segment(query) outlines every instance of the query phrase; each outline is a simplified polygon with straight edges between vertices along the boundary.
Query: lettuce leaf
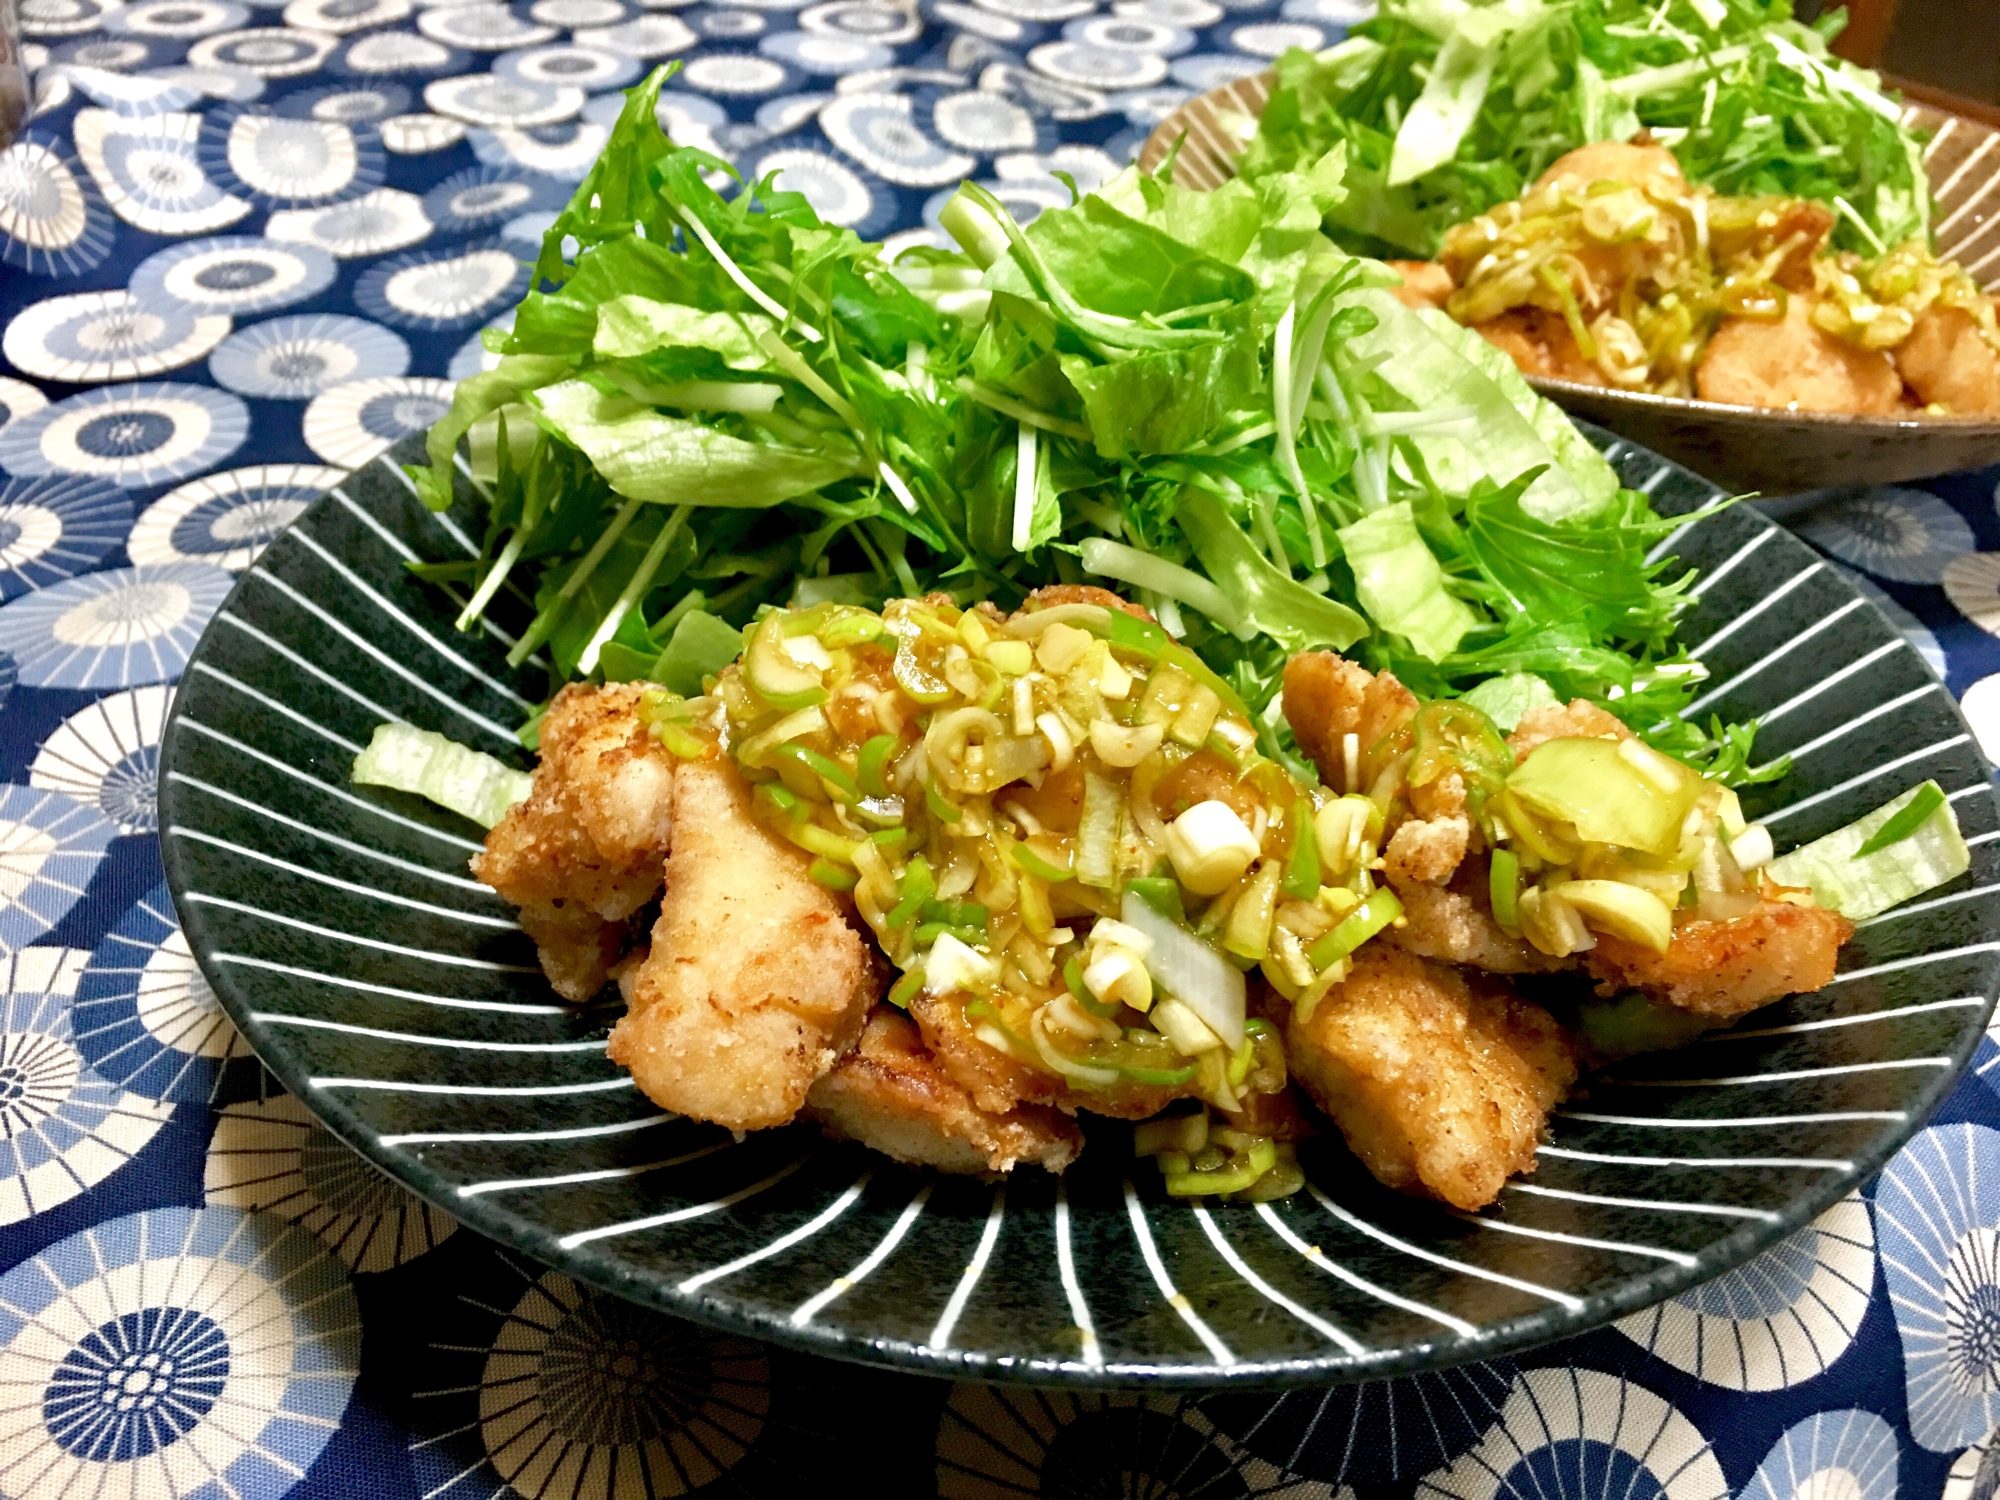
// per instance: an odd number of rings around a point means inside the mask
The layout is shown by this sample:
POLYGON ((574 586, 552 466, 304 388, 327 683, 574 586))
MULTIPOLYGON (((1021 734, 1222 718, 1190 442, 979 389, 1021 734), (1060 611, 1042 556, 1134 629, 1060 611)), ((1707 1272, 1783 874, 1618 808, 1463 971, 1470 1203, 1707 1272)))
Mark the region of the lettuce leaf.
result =
POLYGON ((1338 535, 1362 608, 1382 629, 1403 636, 1418 654, 1436 663, 1448 656, 1479 621, 1469 605, 1445 591, 1443 570, 1418 531, 1410 501, 1401 501, 1386 506, 1340 529, 1338 535))
POLYGON ((1369 621, 1344 604, 1311 591, 1281 571, 1255 547, 1246 533, 1214 496, 1193 489, 1185 493, 1176 516, 1203 568, 1234 605, 1240 619, 1291 653, 1325 647, 1343 651, 1369 632, 1369 621))
POLYGON ((615 493, 650 503, 761 508, 803 495, 858 471, 858 458, 749 442, 701 422, 664 413, 625 396, 608 394, 586 381, 571 380, 537 391, 532 399, 551 431, 585 453, 615 493))

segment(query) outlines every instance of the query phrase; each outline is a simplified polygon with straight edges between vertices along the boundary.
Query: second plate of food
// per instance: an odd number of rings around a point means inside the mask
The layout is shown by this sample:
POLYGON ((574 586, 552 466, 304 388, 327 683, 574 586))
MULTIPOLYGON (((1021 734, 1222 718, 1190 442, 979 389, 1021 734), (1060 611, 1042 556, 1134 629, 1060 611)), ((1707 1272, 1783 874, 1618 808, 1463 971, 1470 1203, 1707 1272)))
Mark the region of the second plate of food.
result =
MULTIPOLYGON (((1622 387, 1581 355, 1560 314, 1519 307, 1519 295, 1501 298, 1513 310, 1491 322, 1502 348, 1522 348, 1531 385, 1574 415, 1601 424, 1697 471, 1736 493, 1791 494, 1842 485, 1895 482, 2000 462, 2000 415, 1943 415, 1914 408, 1888 358, 1790 327, 1805 315, 1801 299, 1777 290, 1768 308, 1743 321, 1746 328, 1772 322, 1785 345, 1743 339, 1734 379, 1714 383, 1712 400, 1622 387), (1789 410, 1769 391, 1779 386, 1802 398, 1789 410), (1807 365, 1814 390, 1792 389, 1807 365)), ((1996 210, 2000 210, 2000 158, 1992 129, 1927 107, 1904 108, 1900 124, 1926 138, 1921 152, 1932 195, 1936 261, 1961 265, 1989 294, 1993 289, 1996 210)), ((1280 82, 1276 71, 1265 71, 1201 94, 1177 107, 1155 129, 1137 157, 1142 170, 1155 170, 1175 147, 1174 181, 1207 190, 1232 178, 1280 82)), ((1445 258, 1495 284, 1537 259, 1553 228, 1522 212, 1527 222, 1480 220, 1460 227, 1465 244, 1448 239, 1445 258)), ((1630 176, 1648 163, 1629 154, 1576 173, 1575 191, 1602 172, 1630 176)), ((1986 355, 1971 376, 1942 371, 1931 399, 1985 380, 1986 355)), ((1805 234, 1824 239, 1836 216, 1819 204, 1797 204, 1814 212, 1805 234)), ((1771 250, 1783 257, 1792 225, 1776 222, 1764 231, 1771 250)), ((1662 147, 1647 149, 1686 188, 1662 147)), ((1733 201, 1754 211, 1776 200, 1742 198, 1733 201)), ((1967 319, 1965 336, 1978 343, 1985 337, 1967 319)), ((1854 294, 1866 318, 1868 297, 1857 284, 1854 294)), ((1516 206, 1504 202, 1492 211, 1504 219, 1516 206)), ((1926 354, 1949 364, 1953 350, 1926 354)), ((1558 279, 1584 275, 1579 262, 1558 279)), ((1611 186, 1608 175, 1590 191, 1611 186)))
MULTIPOLYGON (((1831 983, 1682 1048, 1613 1066, 1555 1112, 1535 1170, 1475 1214, 1386 1192, 1330 1134, 1299 1147, 1306 1186, 1279 1201, 1196 1204, 1168 1197, 1117 1121, 1090 1130, 1092 1148, 1060 1178, 1023 1166, 1002 1183, 916 1172, 800 1127, 735 1136, 654 1107, 605 1051, 617 1006, 568 1006, 552 993, 512 909, 467 872, 477 829, 418 797, 353 784, 354 760, 387 719, 436 730, 527 768, 513 733, 541 685, 506 667, 504 641, 454 632, 450 604, 405 565, 466 558, 480 509, 468 490, 444 516, 424 509, 397 464, 419 456, 415 439, 324 497, 256 562, 209 628, 183 681, 163 748, 162 827, 169 880, 191 947, 222 1003, 267 1064, 334 1132, 389 1174, 472 1227, 617 1295, 789 1345, 931 1373, 1054 1384, 1319 1384, 1432 1369, 1529 1347, 1661 1304, 1644 1336, 1683 1339, 1723 1304, 1785 1322, 1772 1358, 1812 1361, 1819 1329, 1859 1318, 1866 1289, 1843 1303, 1838 1264, 1774 1285, 1745 1262, 1841 1203, 1915 1131, 1973 1056, 2000 984, 2000 830, 1988 770, 1950 695, 1892 626, 1801 542, 1745 507, 1698 520, 1662 544, 1700 573, 1681 632, 1713 674, 1698 709, 1761 723, 1759 754, 1792 756, 1791 774, 1742 798, 1783 850, 1821 836, 1927 778, 1941 786, 1971 848, 1971 869, 1946 886, 1859 927, 1831 983), (1691 1288, 1729 1274, 1753 1279, 1726 1293, 1691 1288)), ((1609 443, 1620 476, 1670 515, 1699 509, 1714 487, 1638 447, 1609 443)))

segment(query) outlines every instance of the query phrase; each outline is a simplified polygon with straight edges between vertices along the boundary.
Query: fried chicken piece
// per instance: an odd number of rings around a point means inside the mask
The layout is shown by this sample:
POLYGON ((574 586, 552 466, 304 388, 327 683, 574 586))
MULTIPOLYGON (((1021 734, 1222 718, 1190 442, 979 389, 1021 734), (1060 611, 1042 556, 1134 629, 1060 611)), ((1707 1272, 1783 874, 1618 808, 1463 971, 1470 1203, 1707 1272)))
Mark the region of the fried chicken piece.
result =
POLYGON ((1403 883, 1438 886, 1449 880, 1467 853, 1471 830, 1469 820, 1462 815, 1428 820, 1409 818, 1395 828, 1384 851, 1385 874, 1399 889, 1403 883))
POLYGON ((1985 339, 1974 319, 1960 308, 1935 305, 1918 318, 1911 334, 1895 351, 1895 359, 1903 378, 1924 404, 1935 404, 1957 414, 2000 413, 2000 356, 1985 339))
POLYGON ((1451 275, 1443 265, 1433 262, 1394 260, 1386 263, 1402 277, 1402 285, 1391 290, 1391 295, 1412 309, 1442 309, 1456 287, 1451 275))
POLYGON ((1639 988, 1658 1001, 1726 1023, 1788 994, 1812 992, 1832 982, 1839 949, 1854 932, 1854 924, 1833 910, 1768 899, 1746 915, 1725 921, 1694 921, 1678 924, 1664 954, 1607 933, 1598 933, 1596 946, 1584 955, 1584 964, 1606 996, 1628 987, 1639 988))
POLYGON ((1795 293, 1788 298, 1785 316, 1776 322, 1735 317, 1724 322, 1709 343, 1696 373, 1696 393, 1702 400, 1749 407, 1865 415, 1891 415, 1902 407, 1903 379, 1887 353, 1862 349, 1825 333, 1810 322, 1811 297, 1795 293))
POLYGON ((559 899, 523 905, 517 913, 517 922, 536 944, 539 964, 551 987, 566 1000, 580 1004, 593 998, 613 975, 626 951, 627 927, 622 923, 606 921, 584 904, 559 899))
POLYGON ((1472 325, 1472 329, 1511 358, 1523 375, 1597 386, 1609 385, 1608 379, 1594 362, 1583 355, 1568 324, 1561 316, 1537 307, 1516 307, 1490 320, 1472 325))
POLYGON ((1083 1141, 1075 1123, 1056 1109, 1022 1104, 1001 1115, 980 1110, 923 1046, 917 1025, 899 1011, 879 1006, 869 1016, 856 1049, 813 1085, 806 1098, 805 1113, 832 1138, 856 1141, 902 1162, 956 1173, 1007 1172, 1023 1161, 1059 1173, 1075 1160, 1083 1141))
POLYGON ((1569 967, 1568 961, 1544 955, 1521 938, 1509 934, 1492 919, 1486 891, 1490 866, 1483 857, 1462 862, 1444 886, 1404 878, 1392 861, 1386 875, 1404 906, 1404 925, 1386 930, 1382 939, 1410 953, 1435 960, 1468 965, 1484 971, 1504 974, 1546 972, 1569 967))
POLYGON ((910 1000, 909 1012, 920 1028, 923 1042, 956 1085, 966 1091, 977 1108, 991 1115, 1004 1115, 1022 1103, 1053 1104, 1063 1095, 1063 1080, 1025 1064, 977 1039, 973 1024, 963 1016, 964 995, 938 995, 924 990, 910 1000))
POLYGON ((1551 164, 1533 186, 1537 190, 1560 184, 1565 191, 1582 191, 1598 180, 1623 182, 1668 196, 1682 196, 1690 190, 1677 160, 1666 147, 1606 141, 1583 146, 1564 155, 1551 164))
POLYGON ((665 889, 649 952, 633 977, 629 1011, 610 1036, 610 1058, 630 1069, 643 1092, 663 1108, 740 1131, 781 1125, 796 1116, 810 1088, 850 1046, 882 984, 880 972, 834 894, 808 877, 809 856, 769 832, 751 816, 749 788, 732 762, 705 760, 679 763, 675 792, 675 839, 665 867, 665 889))
POLYGON ((1378 1180, 1399 1191, 1435 1197, 1465 1211, 1492 1203, 1509 1176, 1533 1170, 1535 1145, 1550 1110, 1577 1077, 1574 1047, 1548 1013, 1514 995, 1503 983, 1466 974, 1373 942, 1357 951, 1349 978, 1329 991, 1305 1024, 1293 1020, 1287 1031, 1287 1054, 1295 1077, 1338 1125, 1349 1146, 1378 1180))
POLYGON ((1418 699, 1391 673, 1372 674, 1364 668, 1330 651, 1295 654, 1286 665, 1283 681, 1284 713, 1300 745, 1318 769, 1324 784, 1347 791, 1366 791, 1366 787, 1345 787, 1343 740, 1346 734, 1355 733, 1363 756, 1388 735, 1407 724, 1418 712, 1418 699))
POLYGON ((557 991, 572 1001, 586 1001, 603 986, 624 945, 621 924, 658 892, 671 831, 676 757, 655 741, 639 711, 642 684, 593 687, 576 684, 560 691, 542 722, 539 762, 529 796, 509 810, 471 861, 472 872, 520 909, 520 923, 537 943, 545 973, 557 991))
POLYGON ((979 1110, 1002 1117, 1021 1104, 1051 1105, 1068 1114, 1083 1110, 1116 1118, 1138 1120, 1152 1116, 1177 1099, 1195 1095, 1194 1083, 1178 1087, 1123 1082, 1109 1090, 1080 1090, 1052 1072, 1026 1064, 979 1039, 975 1023, 964 1015, 965 994, 936 995, 926 991, 912 999, 909 1011, 921 1030, 923 1041, 950 1079, 966 1092, 979 1110))
POLYGON ((1038 610, 1073 604, 1092 604, 1117 610, 1139 619, 1152 622, 1154 617, 1146 608, 1123 598, 1114 592, 1094 585, 1078 584, 1056 584, 1037 589, 1028 594, 1021 607, 1010 618, 1017 618, 1038 610))
POLYGON ((1517 764, 1543 743, 1556 738, 1581 737, 1622 740, 1635 737, 1632 730, 1608 711, 1584 699, 1577 699, 1566 705, 1544 705, 1529 710, 1520 720, 1506 743, 1517 764))
POLYGON ((1809 293, 1814 287, 1812 263, 1837 221, 1835 210, 1812 200, 1765 197, 1749 200, 1755 215, 1746 219, 1727 213, 1710 213, 1711 254, 1718 267, 1743 259, 1762 261, 1772 251, 1788 245, 1787 254, 1771 274, 1771 280, 1791 293, 1809 293))

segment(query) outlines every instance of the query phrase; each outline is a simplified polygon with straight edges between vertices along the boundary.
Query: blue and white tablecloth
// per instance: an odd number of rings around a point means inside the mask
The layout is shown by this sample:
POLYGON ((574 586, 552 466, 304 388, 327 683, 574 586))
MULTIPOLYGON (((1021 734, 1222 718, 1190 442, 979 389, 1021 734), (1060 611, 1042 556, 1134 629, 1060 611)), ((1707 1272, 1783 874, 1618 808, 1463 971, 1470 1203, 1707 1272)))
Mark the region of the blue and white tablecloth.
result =
MULTIPOLYGON (((1611 1329, 1506 1362, 1415 1380, 1273 1398, 1047 1395, 860 1372, 677 1323, 602 1297, 479 1239, 377 1175, 273 1088, 212 1001, 174 921, 156 845, 154 795, 161 726, 192 645, 238 571, 318 492, 443 411, 453 381, 481 368, 478 332, 519 299, 527 253, 602 144, 623 88, 668 56, 686 63, 662 100, 674 134, 805 192, 828 219, 899 241, 934 233, 936 208, 962 176, 983 179, 1024 217, 1115 170, 1180 99, 1342 34, 1359 0, 742 0, 564 0, 426 5, 419 0, 22 0, 41 111, 0 162, 0 584, 0 1496, 163 1500, 777 1495, 864 1485, 879 1495, 1653 1497, 1854 1500, 1994 1494, 2000 1452, 2000 1048, 1876 1182, 1757 1263, 1611 1329)), ((2000 759, 2000 524, 1991 472, 1840 498, 1791 519, 1903 627, 2000 759)))

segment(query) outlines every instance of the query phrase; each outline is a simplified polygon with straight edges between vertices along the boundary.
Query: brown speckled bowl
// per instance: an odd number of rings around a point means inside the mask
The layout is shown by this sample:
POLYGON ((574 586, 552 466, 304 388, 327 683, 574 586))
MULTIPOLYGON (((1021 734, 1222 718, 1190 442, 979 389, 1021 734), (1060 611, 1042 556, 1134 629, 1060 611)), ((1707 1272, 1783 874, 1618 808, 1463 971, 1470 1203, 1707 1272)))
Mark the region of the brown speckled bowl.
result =
MULTIPOLYGON (((1901 418, 1777 411, 1630 392, 1539 378, 1530 383, 1565 409, 1692 468, 1730 490, 1785 494, 1847 484, 1895 482, 2000 462, 2000 419, 1988 417, 1901 418)), ((1964 266, 1990 293, 2000 287, 2000 133, 1959 117, 1913 105, 1904 118, 1918 128, 1935 132, 1924 154, 1936 202, 1940 253, 1964 266)), ((1269 97, 1275 76, 1267 71, 1200 95, 1167 115, 1144 145, 1138 159, 1141 169, 1155 168, 1178 137, 1187 133, 1174 174, 1181 184, 1210 189, 1229 179, 1269 97)))

